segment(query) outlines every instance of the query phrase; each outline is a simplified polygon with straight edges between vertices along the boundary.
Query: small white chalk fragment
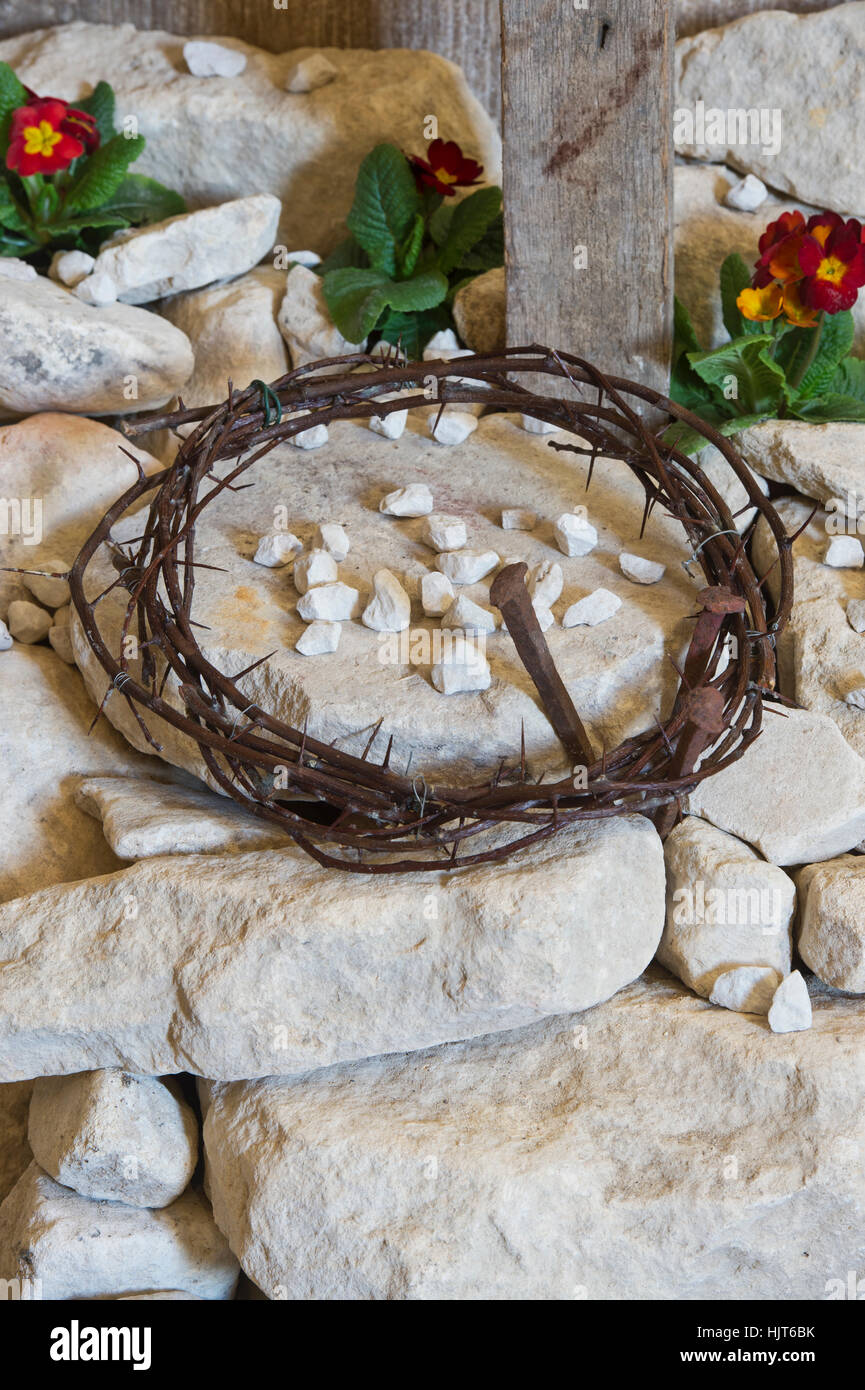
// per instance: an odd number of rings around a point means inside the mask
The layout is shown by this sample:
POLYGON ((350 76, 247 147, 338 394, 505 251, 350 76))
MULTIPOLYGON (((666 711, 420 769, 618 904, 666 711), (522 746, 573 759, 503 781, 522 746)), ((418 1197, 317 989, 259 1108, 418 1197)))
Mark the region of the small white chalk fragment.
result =
POLYGON ((421 539, 433 549, 439 552, 446 552, 460 549, 466 544, 467 538, 466 524, 462 518, 438 514, 430 514, 421 531, 421 539))
POLYGON ((362 621, 365 626, 375 631, 384 632, 402 632, 410 625, 410 601, 409 596, 396 576, 389 569, 383 568, 376 572, 373 578, 374 595, 362 614, 362 621))
POLYGON ((299 94, 309 93, 331 82, 339 74, 339 69, 321 53, 315 53, 293 65, 287 75, 285 82, 285 90, 290 93, 299 94))
POLYGON ((501 519, 502 529, 531 532, 537 524, 537 514, 531 510, 520 508, 510 508, 502 510, 501 519))
POLYGON ((454 331, 448 328, 436 332, 429 340, 423 352, 423 360, 428 361, 444 359, 448 361, 452 353, 460 352, 460 344, 454 331))
POLYGON ((449 607, 442 618, 442 628, 459 629, 470 632, 495 632, 498 624, 495 614, 490 610, 474 602, 465 595, 460 595, 449 607))
POLYGON ((555 618, 550 608, 543 604, 533 600, 533 607, 540 626, 542 631, 546 632, 555 622, 555 618))
POLYGON ((580 513, 566 513, 559 516, 554 525, 554 533, 557 544, 564 554, 570 557, 585 556, 598 544, 598 534, 596 528, 580 513))
POLYGON ((382 514, 398 517, 418 517, 432 513, 433 497, 428 485, 424 483, 413 483, 388 493, 380 502, 379 509, 382 514))
POLYGON ((117 287, 111 276, 104 272, 97 272, 88 275, 76 283, 74 293, 84 303, 92 307, 104 307, 117 301, 117 287))
POLYGON ((622 605, 622 600, 611 591, 601 587, 571 605, 566 611, 562 619, 562 627, 569 628, 581 625, 594 626, 606 621, 615 614, 622 605))
POLYGON ((246 69, 247 59, 245 54, 237 50, 215 42, 202 40, 190 40, 183 45, 183 56, 190 74, 199 77, 235 77, 246 69))
POLYGON ((463 442, 477 429, 478 423, 477 417, 466 410, 446 409, 443 413, 431 412, 428 421, 429 432, 435 441, 441 445, 454 446, 463 442))
POLYGON ((535 567, 530 576, 528 587, 535 607, 551 608, 561 595, 563 589, 564 581, 562 569, 558 562, 550 561, 543 561, 535 567))
POLYGON ((332 622, 341 622, 359 616, 361 600, 359 591, 339 581, 309 589, 298 602, 297 609, 298 616, 306 622, 321 620, 332 622))
POLYGON ((304 631, 294 646, 298 652, 306 656, 328 654, 336 651, 339 644, 342 628, 340 622, 314 621, 304 631))
POLYGON ((5 622, 0 621, 0 652, 8 650, 13 646, 13 639, 5 622))
POLYGON ((849 691, 845 697, 845 703, 850 706, 861 710, 865 710, 865 684, 849 691))
POLYGON ((844 535, 835 535, 831 539, 825 549, 823 556, 823 563, 834 568, 862 568, 865 558, 861 541, 856 536, 844 535))
POLYGON ((775 992, 781 982, 779 971, 763 966, 737 966, 721 974, 716 980, 710 995, 710 1001, 737 1012, 768 1015, 775 992))
POLYGON ((786 1033, 806 1030, 812 1026, 812 1009, 806 983, 800 972, 796 970, 784 978, 777 988, 768 1012, 769 1026, 774 1033, 786 1033))
POLYGON ((371 430, 388 439, 395 440, 401 437, 406 427, 408 413, 408 409, 401 409, 382 415, 372 415, 369 419, 369 426, 371 430))
POLYGON ((454 589, 449 579, 441 573, 430 572, 423 575, 421 582, 421 600, 424 613, 429 616, 440 616, 447 612, 454 600, 454 589))
POLYGON ((445 649, 442 660, 431 667, 431 679, 434 686, 440 693, 447 695, 487 690, 491 682, 491 672, 483 652, 478 644, 483 638, 471 638, 455 632, 449 646, 445 649))
POLYGON ((27 600, 13 600, 8 607, 8 629, 14 639, 28 645, 40 642, 46 638, 53 623, 52 615, 43 608, 27 600))
POLYGON ((49 273, 52 278, 69 287, 74 287, 90 274, 95 264, 94 257, 85 252, 78 250, 70 250, 55 253, 50 266, 49 273))
POLYGON ((768 191, 765 184, 756 175, 748 174, 729 188, 724 198, 725 205, 739 211, 754 212, 764 203, 768 195, 768 191))
POLYGON ((286 260, 290 263, 298 264, 310 269, 320 264, 322 259, 319 254, 311 250, 302 249, 287 253, 286 260))
POLYGON ((288 564, 302 549, 302 544, 296 536, 289 532, 274 532, 260 538, 253 560, 257 564, 271 568, 279 568, 288 564))
POLYGON ((300 594, 305 594, 311 589, 320 585, 328 585, 336 581, 338 577, 337 563, 331 553, 323 549, 313 549, 295 560, 293 576, 295 586, 300 594))
POLYGON ((560 427, 544 420, 524 414, 520 414, 520 422, 523 429, 528 432, 538 434, 545 435, 559 432, 560 427))
POLYGON ((499 564, 501 558, 494 552, 481 552, 459 551, 439 554, 436 560, 436 568, 450 579, 453 584, 471 584, 479 582, 499 564))
POLYGON ((630 581, 644 585, 650 585, 658 582, 663 576, 665 572, 665 565, 628 552, 621 552, 619 556, 619 565, 622 572, 630 581))
POLYGON ((317 537, 319 548, 328 552, 337 563, 342 563, 346 558, 350 549, 350 542, 344 527, 337 523, 323 523, 318 526, 317 537))
POLYGON ((848 603, 846 609, 846 615, 849 624, 854 631, 861 634, 865 631, 865 600, 861 599, 851 599, 848 603))
POLYGON ((16 257, 0 257, 0 279, 7 279, 21 281, 29 281, 37 278, 37 271, 30 263, 16 257))
MULTIPOLYGON (((329 435, 326 424, 317 424, 290 437, 290 443, 296 447, 308 450, 320 447, 328 442, 329 435)), ((304 410, 297 413, 301 415, 309 415, 309 411, 304 410)))

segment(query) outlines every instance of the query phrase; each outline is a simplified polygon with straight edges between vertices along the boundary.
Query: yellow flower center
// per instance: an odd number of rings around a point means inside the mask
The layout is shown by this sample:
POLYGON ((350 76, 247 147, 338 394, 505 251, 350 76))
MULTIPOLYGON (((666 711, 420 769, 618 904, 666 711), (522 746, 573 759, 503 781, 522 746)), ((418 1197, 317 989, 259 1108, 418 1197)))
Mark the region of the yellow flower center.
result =
POLYGON ((847 265, 836 256, 830 256, 823 259, 817 271, 817 278, 835 284, 841 284, 848 269, 847 265))
POLYGON ((50 157, 55 146, 62 138, 61 132, 55 131, 47 120, 41 120, 38 126, 29 126, 24 128, 25 153, 29 155, 41 155, 46 158, 50 157))
POLYGON ((436 178, 441 182, 447 184, 455 183, 457 180, 457 175, 443 168, 440 168, 433 171, 436 178))

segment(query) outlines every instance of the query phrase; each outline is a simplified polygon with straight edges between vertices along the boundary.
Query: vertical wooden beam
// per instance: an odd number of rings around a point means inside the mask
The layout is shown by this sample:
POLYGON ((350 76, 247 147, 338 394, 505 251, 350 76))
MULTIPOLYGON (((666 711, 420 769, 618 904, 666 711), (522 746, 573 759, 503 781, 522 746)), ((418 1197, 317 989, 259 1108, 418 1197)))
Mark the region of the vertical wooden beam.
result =
POLYGON ((537 341, 582 355, 603 368, 667 390, 672 318, 672 93, 673 7, 665 0, 502 0, 504 167, 508 341, 516 346, 537 341))

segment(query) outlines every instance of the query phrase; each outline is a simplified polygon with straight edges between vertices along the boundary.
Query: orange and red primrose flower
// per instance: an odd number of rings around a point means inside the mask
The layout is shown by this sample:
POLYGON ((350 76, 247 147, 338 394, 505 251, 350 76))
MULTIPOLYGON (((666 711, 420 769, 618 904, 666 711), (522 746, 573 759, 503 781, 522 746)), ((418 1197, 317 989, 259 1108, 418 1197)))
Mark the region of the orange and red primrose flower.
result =
POLYGON ((7 167, 23 177, 39 174, 53 174, 66 169, 76 158, 97 148, 100 141, 94 118, 56 98, 40 98, 28 93, 31 99, 27 105, 13 111, 9 145, 6 157, 7 167))
POLYGON ((856 218, 845 220, 832 211, 815 214, 806 222, 803 214, 797 210, 784 213, 767 227, 759 243, 759 255, 750 287, 741 292, 736 303, 745 318, 765 323, 775 319, 783 312, 787 323, 797 327, 815 327, 820 313, 834 314, 851 308, 865 282, 865 251, 862 226, 856 218))

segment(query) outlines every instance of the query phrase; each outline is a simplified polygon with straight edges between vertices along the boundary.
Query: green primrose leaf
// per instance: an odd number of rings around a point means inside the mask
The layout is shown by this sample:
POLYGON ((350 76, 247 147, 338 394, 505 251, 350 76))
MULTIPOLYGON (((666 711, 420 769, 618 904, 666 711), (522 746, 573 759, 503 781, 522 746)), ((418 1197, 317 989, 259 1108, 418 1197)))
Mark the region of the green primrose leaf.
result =
POLYGON ((408 161, 399 149, 389 144, 382 144, 375 147, 362 163, 358 174, 353 205, 347 219, 348 228, 369 256, 371 267, 391 277, 397 273, 397 249, 407 235, 415 217, 421 210, 420 200, 408 161))
POLYGON ((500 188, 493 186, 478 190, 458 203, 450 220, 446 238, 438 256, 438 266, 443 273, 447 274, 461 264, 464 256, 468 253, 481 241, 491 224, 501 211, 502 201, 502 192, 500 188))
POLYGON ((789 390, 783 370, 768 354, 774 338, 769 333, 740 337, 721 347, 707 352, 688 352, 687 358, 697 374, 703 381, 720 388, 730 403, 732 412, 740 416, 755 414, 775 415, 782 403, 789 399, 789 390), (729 389, 735 383, 735 396, 728 396, 729 389))
POLYGON ((737 253, 733 253, 724 260, 720 273, 720 283, 723 323, 731 339, 752 335, 763 335, 766 331, 765 325, 746 319, 737 306, 737 299, 742 290, 750 286, 751 275, 742 257, 737 253))
POLYGON ((75 103, 77 108, 94 117, 103 145, 117 134, 114 124, 115 96, 112 87, 106 81, 99 81, 91 95, 75 103))
POLYGON ((446 305, 443 303, 428 310, 406 313, 389 310, 379 325, 381 338, 395 345, 399 344, 408 358, 412 360, 420 360, 424 348, 435 333, 448 327, 453 328, 453 319, 446 305))
POLYGON ((369 257, 353 236, 349 236, 339 243, 335 249, 313 270, 321 276, 326 275, 329 271, 348 267, 365 268, 369 267, 369 257))
POLYGON ((150 177, 132 173, 125 176, 111 197, 98 208, 99 213, 109 213, 120 218, 129 224, 139 225, 162 221, 186 212, 186 204, 181 195, 169 189, 150 177))
POLYGON ((432 308, 443 301, 447 292, 447 280, 437 271, 426 272, 399 283, 375 268, 361 269, 347 267, 329 272, 324 278, 323 286, 325 298, 332 317, 339 330, 349 342, 362 343, 376 326, 385 309, 390 308, 404 313, 432 308))
POLYGON ((0 155, 5 155, 9 141, 9 132, 13 110, 26 104, 27 96, 25 89, 10 66, 4 62, 0 62, 0 155))
POLYGON ((845 422, 865 422, 865 401, 856 397, 833 393, 828 393, 822 396, 814 397, 804 401, 797 401, 790 412, 796 418, 814 423, 845 422))
POLYGON ((425 230, 425 223, 422 213, 417 213, 410 231, 399 253, 399 266, 401 278, 409 278, 416 269, 422 246, 425 230))
POLYGON ((845 396, 858 400, 865 401, 865 360, 854 357, 847 357, 840 364, 829 385, 829 394, 845 396))
POLYGON ((128 166, 136 160, 143 151, 146 142, 142 136, 128 138, 121 134, 112 138, 82 162, 81 171, 67 194, 65 206, 66 217, 101 208, 112 199, 125 179, 128 166))

